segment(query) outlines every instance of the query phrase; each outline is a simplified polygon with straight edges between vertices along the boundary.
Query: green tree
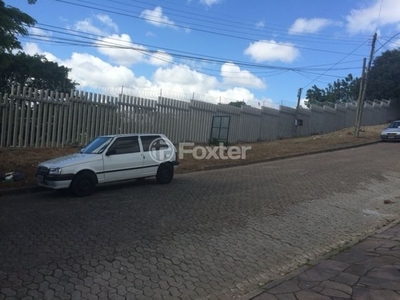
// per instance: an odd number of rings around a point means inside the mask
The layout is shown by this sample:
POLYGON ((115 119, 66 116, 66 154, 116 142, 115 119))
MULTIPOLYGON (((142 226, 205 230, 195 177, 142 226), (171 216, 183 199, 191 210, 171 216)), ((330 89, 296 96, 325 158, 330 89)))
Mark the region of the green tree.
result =
POLYGON ((369 73, 367 89, 366 94, 367 99, 372 100, 376 99, 380 100, 385 99, 390 99, 400 101, 400 48, 396 49, 390 50, 384 52, 379 56, 374 59, 373 64, 369 73))
POLYGON ((240 107, 239 108, 242 106, 249 106, 244 102, 246 101, 233 101, 228 104, 236 107, 240 107))
POLYGON ((27 14, 14 7, 9 6, 5 4, 2 0, 0 0, 0 54, 5 52, 9 52, 15 49, 22 49, 21 45, 17 38, 18 35, 22 35, 24 36, 28 34, 26 26, 32 26, 36 24, 35 20, 27 14))
POLYGON ((57 65, 57 63, 48 61, 43 55, 38 55, 30 56, 22 52, 15 55, 6 53, 4 54, 9 62, 6 66, 0 66, 0 92, 9 92, 12 85, 18 85, 41 89, 48 89, 61 92, 69 92, 76 87, 77 84, 67 77, 70 71, 67 67, 57 65))
POLYGON ((308 108, 311 104, 322 104, 322 105, 330 103, 332 104, 339 103, 345 103, 355 101, 357 100, 359 91, 360 83, 360 78, 353 78, 352 74, 348 74, 344 79, 338 79, 332 83, 330 83, 323 89, 319 88, 315 85, 310 89, 308 89, 306 93, 307 104, 308 108))

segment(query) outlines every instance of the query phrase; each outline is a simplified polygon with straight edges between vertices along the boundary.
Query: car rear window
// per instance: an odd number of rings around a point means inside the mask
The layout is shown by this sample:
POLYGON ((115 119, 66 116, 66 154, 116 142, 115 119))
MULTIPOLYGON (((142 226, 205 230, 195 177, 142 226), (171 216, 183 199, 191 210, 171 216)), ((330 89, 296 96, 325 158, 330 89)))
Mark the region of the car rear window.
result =
MULTIPOLYGON (((166 143, 165 142, 160 136, 154 135, 150 135, 152 136, 141 136, 140 138, 142 142, 144 152, 150 151, 150 146, 153 148, 158 144, 162 141, 162 142, 166 143)), ((155 149, 151 149, 153 150, 155 149)))

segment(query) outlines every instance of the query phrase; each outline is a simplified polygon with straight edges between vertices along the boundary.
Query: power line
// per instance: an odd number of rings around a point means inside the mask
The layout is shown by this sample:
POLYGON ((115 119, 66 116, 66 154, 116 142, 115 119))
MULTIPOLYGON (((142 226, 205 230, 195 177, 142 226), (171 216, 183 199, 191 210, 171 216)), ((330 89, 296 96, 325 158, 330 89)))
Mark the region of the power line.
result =
POLYGON ((350 56, 351 53, 356 51, 363 46, 366 42, 365 42, 360 45, 360 46, 356 48, 351 52, 347 55, 341 59, 335 64, 330 68, 329 68, 315 79, 310 82, 303 87, 302 89, 304 89, 311 84, 316 80, 323 76, 324 75, 329 71, 335 66, 345 59, 349 56, 350 56))
MULTIPOLYGON (((148 50, 137 46, 133 46, 133 42, 126 45, 121 45, 121 40, 93 34, 90 36, 83 32, 75 30, 66 29, 59 27, 40 23, 35 27, 44 31, 48 31, 54 34, 59 34, 79 39, 62 38, 64 37, 52 36, 48 41, 47 36, 31 34, 32 39, 34 39, 48 43, 67 44, 67 45, 93 47, 100 48, 127 49, 136 51, 142 53, 157 54, 160 50, 176 58, 184 59, 188 59, 196 61, 206 61, 210 63, 216 63, 223 64, 229 62, 231 62, 238 66, 267 70, 285 70, 292 71, 294 70, 303 71, 308 69, 316 71, 321 70, 325 70, 325 68, 315 68, 318 66, 300 67, 285 67, 262 64, 252 63, 226 58, 222 58, 169 49, 170 48, 161 48, 157 49, 155 46, 143 44, 144 47, 148 47, 148 50), (103 41, 107 38, 107 42, 103 41), (44 41, 43 38, 47 38, 44 41)), ((348 68, 334 69, 332 68, 339 63, 335 63, 329 70, 342 70, 348 68)))
MULTIPOLYGON (((214 31, 216 27, 207 26, 203 25, 200 27, 190 27, 190 29, 195 31, 202 32, 208 34, 215 35, 249 41, 252 42, 260 41, 261 38, 249 38, 249 32, 243 33, 246 36, 241 36, 237 34, 237 32, 230 30, 224 30, 228 33, 214 31), (208 30, 203 28, 211 28, 214 30, 208 30)), ((86 8, 94 9, 100 11, 129 17, 137 19, 144 19, 139 15, 135 15, 129 14, 125 12, 118 12, 111 10, 111 7, 106 6, 92 3, 92 2, 82 0, 80 3, 74 3, 70 1, 64 0, 56 0, 56 1, 68 4, 86 8), (92 6, 83 4, 84 3, 93 4, 92 6), (101 7, 106 7, 109 9, 101 8, 101 7)), ((281 43, 280 46, 294 48, 311 51, 322 52, 326 53, 339 54, 343 55, 347 53, 330 50, 325 50, 316 48, 306 47, 290 44, 281 43)), ((157 19, 153 19, 153 21, 166 26, 170 26, 171 24, 167 22, 157 19)), ((276 42, 269 41, 264 39, 261 39, 263 43, 276 45, 276 42)), ((182 25, 174 24, 175 27, 178 27, 183 29, 187 29, 189 27, 182 25)), ((352 53, 352 55, 357 56, 363 56, 361 55, 352 53)))

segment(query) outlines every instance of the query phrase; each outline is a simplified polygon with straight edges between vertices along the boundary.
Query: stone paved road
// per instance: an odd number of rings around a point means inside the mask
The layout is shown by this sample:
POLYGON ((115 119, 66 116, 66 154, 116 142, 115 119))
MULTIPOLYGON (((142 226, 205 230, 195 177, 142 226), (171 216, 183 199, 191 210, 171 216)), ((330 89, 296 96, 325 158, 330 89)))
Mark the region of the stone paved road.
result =
POLYGON ((180 175, 169 185, 158 185, 153 179, 99 189, 95 195, 87 198, 74 198, 62 193, 49 192, 27 195, 3 196, 0 202, 0 300, 5 299, 227 299, 242 296, 246 297, 259 286, 288 272, 330 250, 375 230, 400 216, 400 143, 386 143, 359 148, 241 167, 180 175), (388 199, 392 204, 383 204, 388 199))
MULTIPOLYGON (((372 300, 400 300, 400 224, 373 235, 360 243, 341 253, 326 260, 323 260, 314 266, 300 272, 300 270, 294 272, 299 274, 290 279, 270 288, 265 292, 253 298, 252 300, 273 300, 286 299, 309 300, 313 299, 324 300, 346 299, 363 300, 367 299, 372 300)), ((273 285, 277 282, 273 282, 269 285, 273 285)))

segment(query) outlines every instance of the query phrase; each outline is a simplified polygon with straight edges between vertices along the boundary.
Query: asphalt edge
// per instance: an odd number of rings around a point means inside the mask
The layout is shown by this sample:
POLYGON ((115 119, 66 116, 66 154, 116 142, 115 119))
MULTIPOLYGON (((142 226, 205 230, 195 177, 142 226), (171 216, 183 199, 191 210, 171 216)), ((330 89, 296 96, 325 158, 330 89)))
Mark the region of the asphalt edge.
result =
MULTIPOLYGON (((248 162, 244 162, 239 164, 227 164, 216 166, 211 166, 200 169, 179 173, 180 174, 185 174, 197 172, 229 168, 250 165, 274 161, 287 159, 306 156, 343 150, 351 149, 380 143, 382 141, 378 140, 376 141, 347 146, 328 149, 319 150, 310 152, 303 153, 299 153, 287 155, 268 158, 266 159, 248 162)), ((0 189, 0 197, 3 196, 25 194, 42 192, 48 190, 46 188, 38 186, 31 186, 27 187, 4 189, 0 189)))
POLYGON ((383 232, 395 226, 400 223, 400 218, 392 221, 385 225, 354 239, 347 244, 337 249, 335 248, 327 253, 320 256, 304 264, 293 271, 286 274, 282 277, 271 281, 260 287, 250 291, 247 293, 239 297, 242 300, 250 300, 275 287, 287 281, 289 281, 296 276, 310 269, 322 261, 329 259, 336 255, 341 253, 360 243, 370 237, 383 232))

